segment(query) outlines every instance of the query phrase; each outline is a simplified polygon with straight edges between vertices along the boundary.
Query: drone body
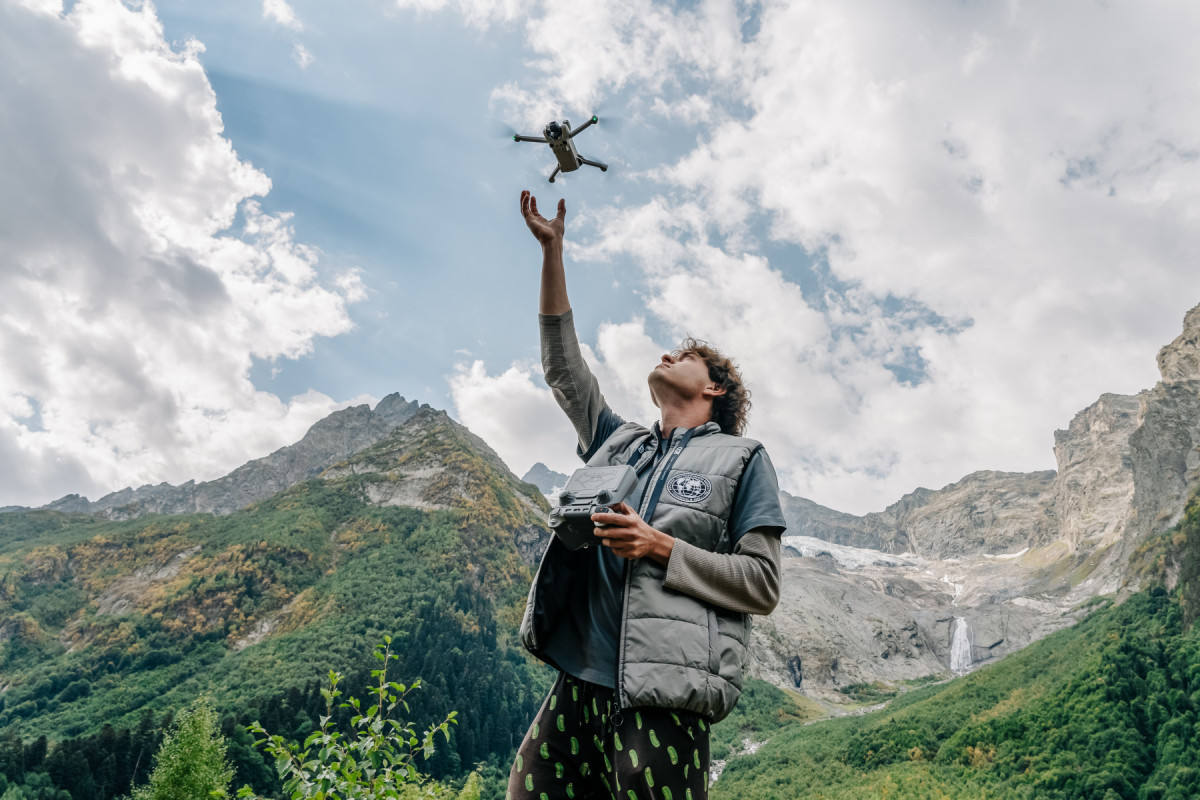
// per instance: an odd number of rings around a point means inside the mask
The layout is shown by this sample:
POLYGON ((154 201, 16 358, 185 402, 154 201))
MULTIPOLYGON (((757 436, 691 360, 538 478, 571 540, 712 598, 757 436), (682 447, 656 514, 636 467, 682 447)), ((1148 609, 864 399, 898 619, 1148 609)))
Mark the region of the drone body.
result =
POLYGON ((544 127, 542 137, 534 137, 517 134, 512 137, 515 142, 536 142, 549 144, 558 162, 557 166, 548 179, 552 184, 559 172, 571 172, 586 164, 607 172, 608 165, 603 163, 585 158, 579 155, 575 146, 574 137, 599 121, 597 116, 593 116, 583 125, 572 132, 569 121, 563 120, 561 124, 553 120, 544 127))

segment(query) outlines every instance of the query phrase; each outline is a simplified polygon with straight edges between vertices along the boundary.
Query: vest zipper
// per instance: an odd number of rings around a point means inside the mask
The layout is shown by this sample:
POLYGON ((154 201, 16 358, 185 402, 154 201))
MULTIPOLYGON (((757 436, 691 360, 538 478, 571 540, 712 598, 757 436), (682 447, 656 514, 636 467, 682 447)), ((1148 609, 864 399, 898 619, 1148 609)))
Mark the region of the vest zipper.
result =
MULTIPOLYGON (((626 630, 628 618, 629 591, 631 586, 633 562, 627 560, 624 567, 624 584, 622 600, 622 610, 616 692, 617 706, 613 716, 614 725, 618 725, 622 719, 621 710, 627 706, 628 699, 623 682, 625 665, 626 639, 626 630)), ((659 466, 652 472, 646 487, 647 491, 643 495, 638 514, 643 515, 654 493, 654 489, 664 470, 669 469, 675 461, 670 448, 660 461, 659 466)), ((677 438, 673 432, 671 439, 677 438)), ((674 445, 682 451, 680 445, 674 445)), ((644 521, 649 522, 642 516, 644 521)))

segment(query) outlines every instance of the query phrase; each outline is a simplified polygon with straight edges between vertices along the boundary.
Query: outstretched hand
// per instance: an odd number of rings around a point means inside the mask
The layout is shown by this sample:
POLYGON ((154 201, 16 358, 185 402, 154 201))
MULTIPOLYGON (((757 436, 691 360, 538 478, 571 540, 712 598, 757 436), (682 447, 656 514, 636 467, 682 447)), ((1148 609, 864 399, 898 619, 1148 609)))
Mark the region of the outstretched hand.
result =
POLYGON ((521 212, 530 230, 543 248, 557 244, 561 245, 565 232, 565 216, 566 212, 565 199, 559 199, 556 217, 548 220, 539 213, 536 199, 529 190, 522 190, 521 195, 521 212))
POLYGON ((591 519, 598 526, 595 533, 602 543, 620 557, 631 560, 647 556, 663 566, 668 563, 674 540, 671 536, 652 527, 642 519, 635 509, 622 502, 612 506, 609 512, 592 514, 591 519))

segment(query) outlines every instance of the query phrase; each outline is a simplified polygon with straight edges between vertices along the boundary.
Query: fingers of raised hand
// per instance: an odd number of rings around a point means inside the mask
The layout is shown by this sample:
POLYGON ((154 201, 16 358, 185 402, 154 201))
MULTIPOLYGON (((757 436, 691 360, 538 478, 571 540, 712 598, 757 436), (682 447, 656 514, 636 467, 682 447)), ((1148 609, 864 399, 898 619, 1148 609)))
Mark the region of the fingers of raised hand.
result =
POLYGON ((556 218, 558 220, 565 220, 566 208, 565 202, 565 198, 560 198, 558 202, 556 218))

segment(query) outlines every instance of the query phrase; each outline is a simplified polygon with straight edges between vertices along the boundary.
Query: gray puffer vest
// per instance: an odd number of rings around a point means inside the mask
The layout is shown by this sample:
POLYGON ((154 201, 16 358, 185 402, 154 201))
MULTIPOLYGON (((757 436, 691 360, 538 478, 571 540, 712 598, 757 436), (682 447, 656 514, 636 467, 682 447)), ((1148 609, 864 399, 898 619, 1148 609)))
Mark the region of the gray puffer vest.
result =
MULTIPOLYGON (((617 675, 617 694, 620 708, 644 706, 686 710, 718 722, 732 710, 740 697, 750 626, 748 615, 713 607, 691 596, 663 587, 666 569, 647 557, 626 563, 617 675)), ((649 521, 652 526, 690 544, 712 552, 732 552, 728 524, 738 483, 759 442, 722 433, 714 421, 695 428, 688 445, 671 461, 685 431, 673 431, 673 449, 654 468, 639 512, 643 514, 664 466, 671 465, 663 489, 649 521)), ((564 600, 585 573, 587 551, 569 551, 554 537, 546 549, 530 591, 521 627, 521 641, 531 653, 547 661, 543 647, 564 615, 564 600)), ((641 445, 646 445, 636 465, 639 471, 655 456, 658 436, 641 425, 627 423, 613 433, 588 463, 590 467, 626 464, 641 445)))

